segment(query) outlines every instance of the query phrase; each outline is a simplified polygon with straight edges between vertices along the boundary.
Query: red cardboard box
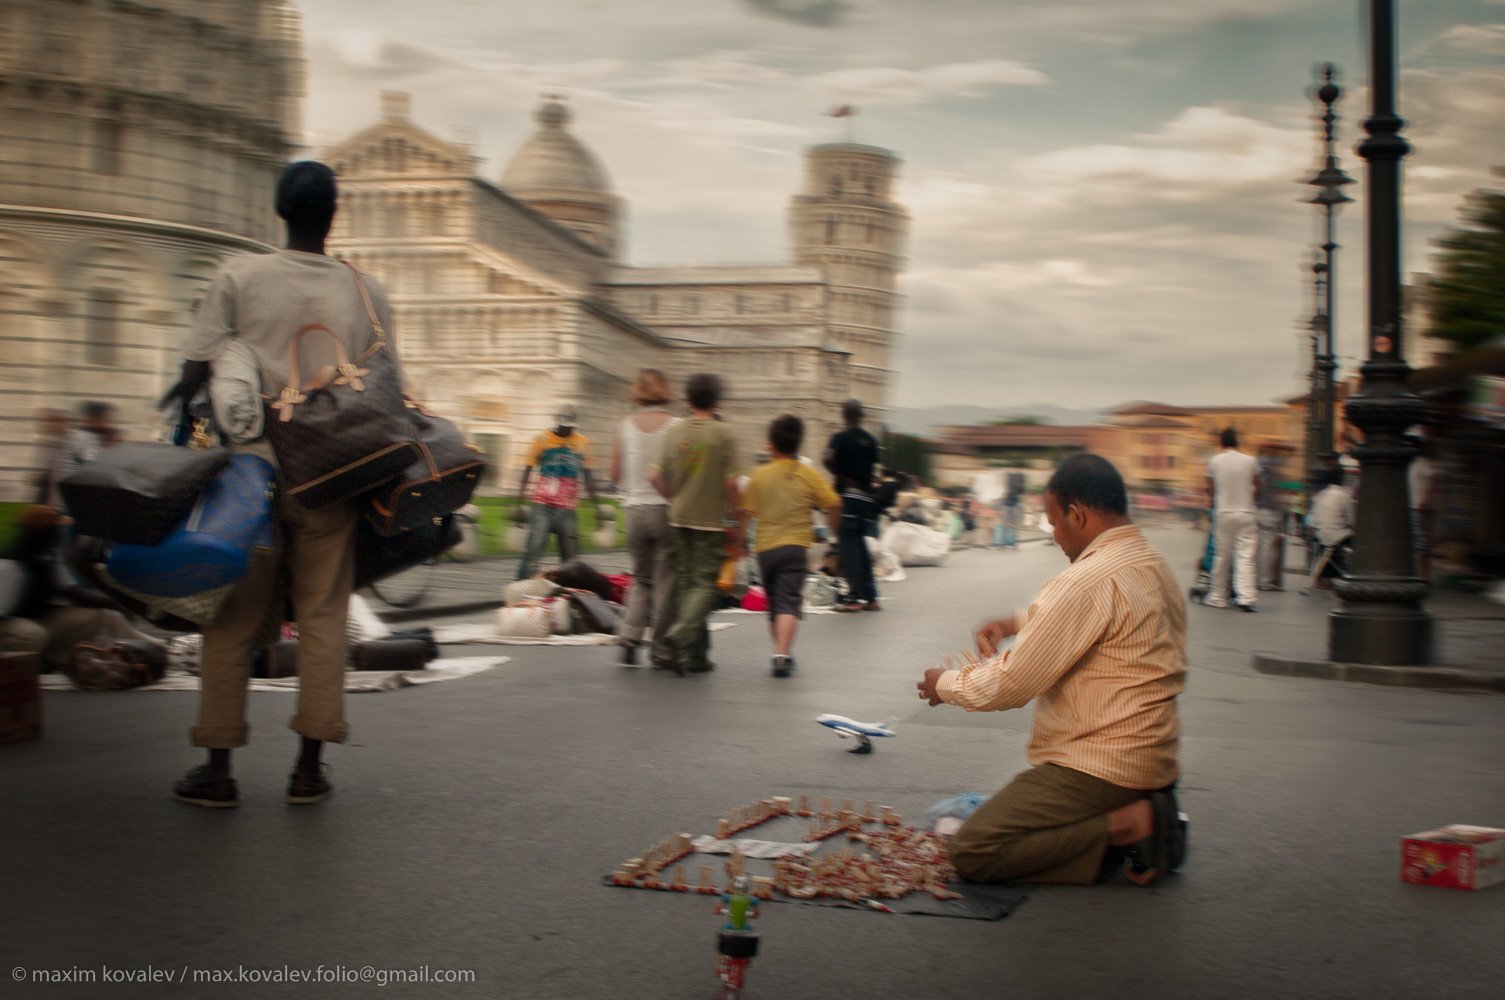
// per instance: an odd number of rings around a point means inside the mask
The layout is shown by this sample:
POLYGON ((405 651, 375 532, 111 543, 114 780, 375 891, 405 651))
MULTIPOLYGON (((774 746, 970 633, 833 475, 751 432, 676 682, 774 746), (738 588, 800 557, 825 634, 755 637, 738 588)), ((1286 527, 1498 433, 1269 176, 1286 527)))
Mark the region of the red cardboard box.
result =
POLYGON ((1470 890, 1483 889, 1505 881, 1505 829, 1463 825, 1453 825, 1406 837, 1401 842, 1402 859, 1401 876, 1404 882, 1470 890))
POLYGON ((41 702, 38 680, 40 668, 40 656, 35 653, 0 653, 0 744, 25 741, 40 738, 42 733, 41 702))

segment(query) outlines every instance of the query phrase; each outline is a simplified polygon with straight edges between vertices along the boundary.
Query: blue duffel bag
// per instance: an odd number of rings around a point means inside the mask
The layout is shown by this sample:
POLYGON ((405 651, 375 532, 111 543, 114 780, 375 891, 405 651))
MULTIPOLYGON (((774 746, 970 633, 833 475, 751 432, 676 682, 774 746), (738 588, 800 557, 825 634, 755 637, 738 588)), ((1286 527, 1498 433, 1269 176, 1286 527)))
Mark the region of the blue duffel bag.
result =
POLYGON ((111 546, 105 567, 111 581, 136 595, 163 598, 187 598, 230 589, 245 573, 254 546, 271 544, 271 526, 277 474, 270 463, 257 456, 237 453, 201 493, 188 516, 160 545, 148 546, 121 544, 111 546))

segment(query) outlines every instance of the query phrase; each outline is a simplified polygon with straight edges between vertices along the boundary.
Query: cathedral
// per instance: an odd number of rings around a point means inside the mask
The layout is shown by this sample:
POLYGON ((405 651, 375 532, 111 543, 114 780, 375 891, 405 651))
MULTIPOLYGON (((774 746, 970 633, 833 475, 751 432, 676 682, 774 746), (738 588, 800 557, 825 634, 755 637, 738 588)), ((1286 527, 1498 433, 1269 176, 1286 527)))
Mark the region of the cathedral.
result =
MULTIPOLYGON (((638 368, 660 367, 677 386, 693 371, 717 372, 728 386, 724 409, 749 459, 763 450, 766 421, 782 411, 804 416, 810 453, 838 426, 841 401, 859 397, 880 421, 889 391, 907 213, 892 199, 898 159, 887 150, 846 141, 807 150, 802 184, 790 203, 791 260, 759 266, 630 267, 623 264, 626 206, 599 160, 575 134, 570 106, 550 98, 537 107, 535 132, 492 181, 468 147, 442 139, 415 122, 408 94, 387 92, 375 123, 313 155, 336 169, 342 194, 329 249, 381 279, 393 300, 398 348, 415 396, 458 421, 491 460, 491 495, 515 489, 531 441, 563 403, 574 403, 603 468, 614 423, 628 412, 627 387, 638 368)), ((177 351, 206 282, 226 256, 265 250, 282 239, 270 198, 281 165, 295 157, 304 80, 298 14, 286 0, 178 0, 125 4, 94 0, 8 0, 0 14, 0 272, 0 501, 24 500, 32 469, 33 413, 97 398, 117 404, 127 438, 151 439, 160 427, 152 403, 177 375, 177 351)))
POLYGON ((840 426, 839 406, 853 396, 881 414, 891 376, 897 277, 908 216, 891 200, 896 158, 885 150, 852 142, 817 146, 807 154, 803 190, 791 200, 792 263, 761 266, 630 267, 619 264, 625 209, 599 160, 572 131, 570 107, 547 99, 535 111, 537 128, 493 183, 476 175, 477 161, 465 148, 443 140, 414 122, 408 94, 383 93, 380 120, 323 153, 341 180, 341 203, 330 248, 383 281, 395 307, 399 350, 414 393, 463 425, 490 459, 495 492, 516 485, 532 439, 565 401, 577 404, 582 431, 598 444, 598 467, 615 423, 630 410, 626 389, 638 368, 661 368, 677 386, 693 371, 721 374, 729 392, 723 409, 749 459, 763 449, 767 420, 788 411, 805 418, 810 451, 840 426))

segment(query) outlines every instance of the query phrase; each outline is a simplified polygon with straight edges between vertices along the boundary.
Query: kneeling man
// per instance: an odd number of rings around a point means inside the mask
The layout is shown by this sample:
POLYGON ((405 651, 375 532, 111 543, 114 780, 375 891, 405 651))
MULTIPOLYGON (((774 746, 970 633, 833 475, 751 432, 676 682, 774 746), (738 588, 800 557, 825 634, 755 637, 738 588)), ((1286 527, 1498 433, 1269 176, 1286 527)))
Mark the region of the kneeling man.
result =
POLYGON ((929 669, 917 687, 931 706, 946 702, 973 711, 1006 710, 1036 701, 1029 751, 1030 768, 982 805, 957 832, 950 848, 957 873, 976 881, 1094 884, 1122 865, 1130 880, 1147 886, 1180 864, 1186 848, 1173 787, 1178 775, 1179 727, 1176 704, 1185 676, 1185 604, 1168 562, 1128 519, 1126 488, 1117 470, 1103 458, 1085 453, 1061 463, 1045 489, 1045 510, 1057 543, 1072 564, 1048 583, 1026 611, 980 625, 974 637, 984 660, 959 670, 929 669), (1016 635, 1014 648, 998 652, 999 641, 1016 635))

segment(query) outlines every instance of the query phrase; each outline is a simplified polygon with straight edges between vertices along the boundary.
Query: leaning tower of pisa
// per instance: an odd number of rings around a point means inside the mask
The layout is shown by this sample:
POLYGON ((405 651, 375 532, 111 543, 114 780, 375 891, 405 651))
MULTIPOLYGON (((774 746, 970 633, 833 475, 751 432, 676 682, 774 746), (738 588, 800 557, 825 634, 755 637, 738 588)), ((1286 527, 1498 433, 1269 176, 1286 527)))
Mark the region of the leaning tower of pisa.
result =
POLYGON ((899 301, 896 285, 902 266, 909 214, 892 197, 899 158, 884 148, 846 142, 815 146, 807 151, 804 190, 791 201, 790 219, 796 264, 822 268, 828 285, 830 346, 850 353, 851 391, 869 409, 874 423, 883 421, 898 339, 896 313, 899 301))
POLYGON ((0 7, 0 502, 24 499, 32 461, 32 416, 39 407, 71 408, 86 398, 114 403, 129 437, 148 437, 156 427, 152 404, 176 367, 177 349, 204 284, 226 255, 263 248, 279 236, 270 196, 278 173, 295 148, 304 82, 298 13, 286 0, 7 0, 0 7))

